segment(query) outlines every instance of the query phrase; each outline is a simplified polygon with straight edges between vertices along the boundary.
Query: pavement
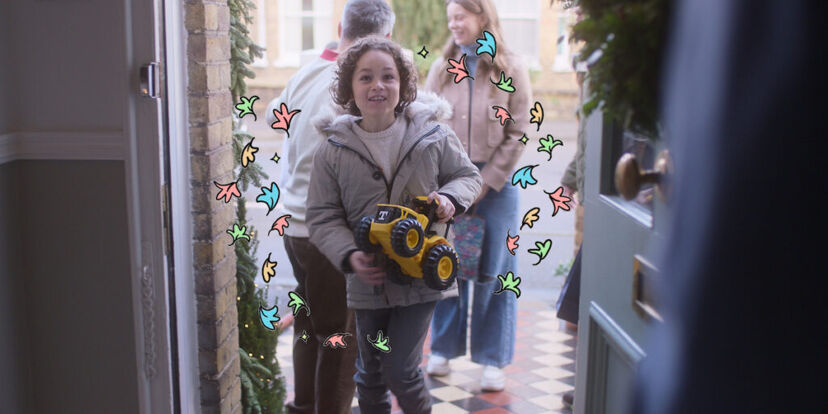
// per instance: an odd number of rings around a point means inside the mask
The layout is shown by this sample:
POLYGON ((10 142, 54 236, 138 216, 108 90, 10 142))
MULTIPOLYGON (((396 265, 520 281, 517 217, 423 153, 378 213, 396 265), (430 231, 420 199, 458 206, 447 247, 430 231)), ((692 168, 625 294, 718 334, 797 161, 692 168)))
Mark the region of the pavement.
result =
MULTIPOLYGON (((567 165, 573 157, 576 147, 577 120, 545 120, 537 132, 533 123, 525 135, 530 139, 516 169, 528 165, 537 165, 533 174, 538 183, 521 190, 520 217, 533 207, 540 207, 539 219, 531 229, 527 226, 520 230, 513 230, 511 234, 519 233, 518 268, 514 273, 520 279, 521 299, 555 304, 566 275, 555 275, 560 266, 567 267, 573 258, 575 208, 568 211, 560 210, 553 218, 552 203, 545 192, 553 192, 560 184, 560 180, 567 165), (539 138, 551 135, 564 143, 552 149, 551 160, 546 152, 537 152, 539 138), (538 264, 538 257, 526 251, 535 247, 535 242, 542 242, 548 239, 552 241, 552 246, 546 258, 538 264)), ((275 276, 266 285, 260 275, 256 278, 258 286, 265 286, 269 304, 287 304, 287 293, 295 288, 296 284, 283 242, 277 232, 267 233, 278 216, 278 208, 268 215, 266 205, 254 201, 261 192, 260 188, 252 186, 243 194, 247 201, 248 221, 256 230, 255 236, 259 241, 258 250, 256 255, 258 263, 263 263, 269 254, 277 263, 275 276)), ((301 139, 295 133, 289 138, 271 129, 260 113, 257 122, 248 117, 243 120, 243 125, 256 139, 255 143, 258 147, 257 162, 262 165, 269 177, 262 185, 269 187, 270 182, 280 183, 281 167, 269 159, 277 152, 281 158, 285 139, 301 139)))

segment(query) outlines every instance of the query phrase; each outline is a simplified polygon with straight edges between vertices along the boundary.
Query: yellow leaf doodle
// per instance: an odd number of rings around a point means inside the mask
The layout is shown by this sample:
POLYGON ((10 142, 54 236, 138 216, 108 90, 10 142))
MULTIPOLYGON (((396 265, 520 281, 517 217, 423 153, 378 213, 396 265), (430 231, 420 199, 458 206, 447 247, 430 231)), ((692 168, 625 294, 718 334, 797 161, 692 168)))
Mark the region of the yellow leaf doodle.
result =
POLYGON ((528 225, 531 229, 534 224, 539 218, 539 214, 540 210, 537 206, 531 209, 524 215, 520 229, 522 230, 525 225, 528 225))

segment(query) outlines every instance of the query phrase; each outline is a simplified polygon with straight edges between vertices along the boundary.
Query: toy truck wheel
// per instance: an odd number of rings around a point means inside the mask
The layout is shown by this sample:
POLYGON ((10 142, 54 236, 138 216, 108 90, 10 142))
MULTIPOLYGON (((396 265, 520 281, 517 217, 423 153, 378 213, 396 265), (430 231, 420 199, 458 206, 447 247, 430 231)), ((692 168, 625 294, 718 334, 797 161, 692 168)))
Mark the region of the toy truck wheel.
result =
POLYGON ((369 236, 371 227, 373 220, 371 217, 367 216, 362 218, 354 233, 355 243, 359 249, 369 253, 378 250, 378 246, 372 243, 369 236))
POLYGON ((389 259, 386 268, 386 275, 387 279, 393 283, 400 285, 411 285, 412 280, 409 276, 404 275, 399 264, 389 259))
POLYGON ((415 219, 410 217, 399 221, 394 226, 391 235, 391 243, 394 253, 402 257, 413 257, 419 252, 423 244, 423 230, 419 222, 415 219))
POLYGON ((436 290, 446 290, 451 286, 456 276, 459 261, 456 252, 450 245, 444 244, 439 244, 430 249, 423 264, 423 276, 425 284, 429 287, 436 290))

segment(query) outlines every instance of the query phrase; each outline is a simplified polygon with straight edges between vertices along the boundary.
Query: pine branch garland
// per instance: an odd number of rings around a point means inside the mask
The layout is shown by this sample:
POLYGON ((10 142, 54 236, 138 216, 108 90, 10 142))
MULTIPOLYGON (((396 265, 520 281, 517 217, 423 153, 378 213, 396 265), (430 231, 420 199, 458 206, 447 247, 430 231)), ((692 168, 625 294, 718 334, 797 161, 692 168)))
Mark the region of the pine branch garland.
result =
MULTIPOLYGON (((259 320, 259 306, 266 303, 266 290, 256 287, 255 280, 259 271, 259 264, 255 260, 258 244, 255 228, 247 224, 246 198, 238 197, 236 223, 240 226, 247 226, 250 237, 249 241, 241 239, 234 244, 237 261, 236 267, 239 344, 243 412, 247 414, 271 414, 284 413, 285 386, 276 356, 276 348, 279 332, 266 329, 259 320)), ((252 14, 255 4, 248 0, 227 0, 230 11, 231 67, 231 95, 234 103, 247 93, 246 79, 256 77, 248 67, 255 59, 262 56, 264 50, 251 39, 247 25, 252 23, 252 14)), ((232 145, 236 175, 242 194, 252 185, 260 186, 269 177, 258 163, 251 163, 245 168, 240 167, 242 148, 254 137, 240 129, 240 120, 234 116, 234 126, 232 145)))

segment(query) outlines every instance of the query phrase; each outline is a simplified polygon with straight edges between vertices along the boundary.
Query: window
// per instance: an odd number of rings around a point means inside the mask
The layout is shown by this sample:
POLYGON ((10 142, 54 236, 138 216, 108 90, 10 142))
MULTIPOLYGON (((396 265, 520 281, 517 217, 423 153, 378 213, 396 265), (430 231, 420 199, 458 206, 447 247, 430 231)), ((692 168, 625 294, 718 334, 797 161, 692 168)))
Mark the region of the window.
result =
POLYGON ((494 0, 503 31, 502 35, 512 51, 522 56, 530 67, 539 67, 539 21, 541 13, 540 4, 537 0, 494 0))
POLYGON ((279 0, 279 55, 273 64, 277 66, 300 66, 302 52, 310 50, 320 50, 331 41, 336 40, 332 29, 333 25, 332 15, 333 7, 333 0, 279 0))
POLYGON ((559 12, 557 22, 557 34, 556 39, 557 43, 556 52, 553 68, 554 71, 562 72, 573 71, 571 58, 569 37, 571 28, 570 27, 570 10, 563 10, 559 12))

